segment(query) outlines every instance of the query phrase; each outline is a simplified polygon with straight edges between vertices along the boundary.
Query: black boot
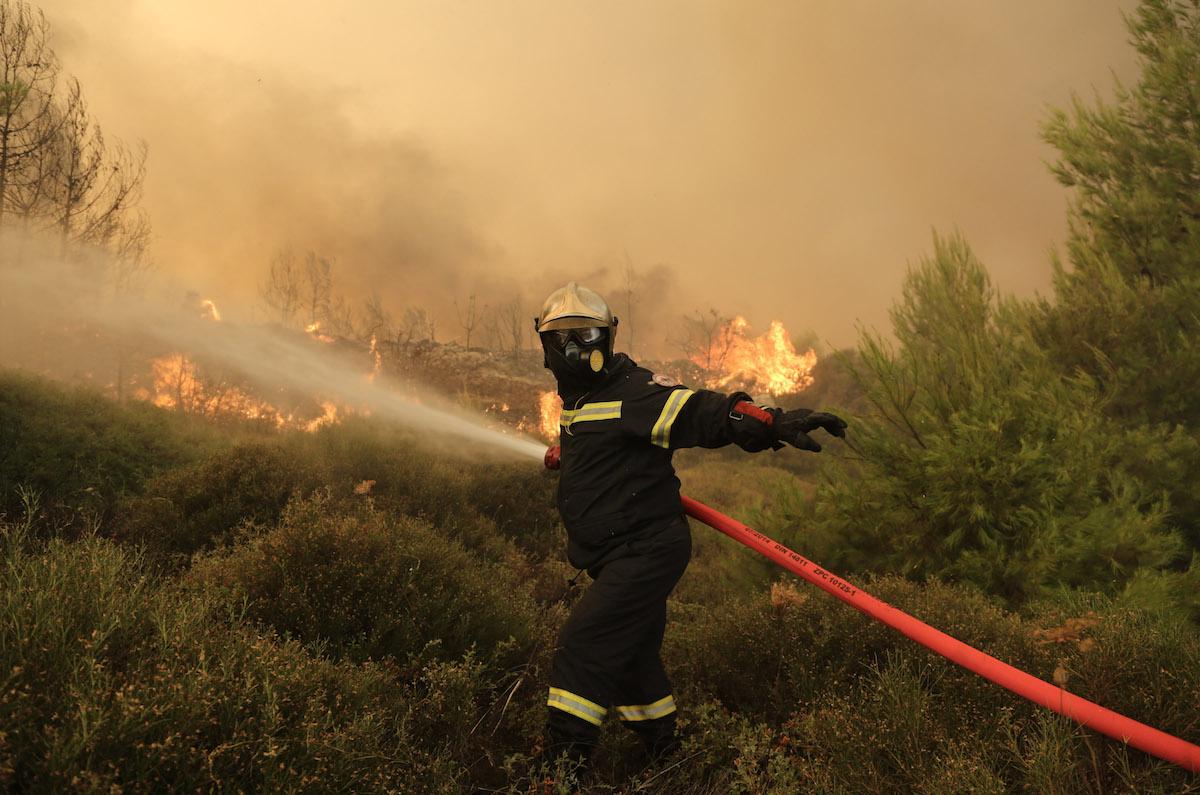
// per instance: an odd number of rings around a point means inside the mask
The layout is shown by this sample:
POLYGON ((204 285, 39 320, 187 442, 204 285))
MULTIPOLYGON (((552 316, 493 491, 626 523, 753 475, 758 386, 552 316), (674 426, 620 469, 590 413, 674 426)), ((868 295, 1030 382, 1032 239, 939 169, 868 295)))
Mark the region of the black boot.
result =
POLYGON ((580 780, 588 770, 589 762, 597 740, 598 729, 592 725, 555 710, 550 710, 550 717, 545 730, 545 746, 537 761, 539 768, 543 767, 552 774, 568 776, 580 780))
POLYGON ((681 746, 676 730, 676 715, 672 713, 664 717, 652 720, 632 722, 626 724, 636 732, 641 740, 650 765, 657 765, 677 752, 681 746))

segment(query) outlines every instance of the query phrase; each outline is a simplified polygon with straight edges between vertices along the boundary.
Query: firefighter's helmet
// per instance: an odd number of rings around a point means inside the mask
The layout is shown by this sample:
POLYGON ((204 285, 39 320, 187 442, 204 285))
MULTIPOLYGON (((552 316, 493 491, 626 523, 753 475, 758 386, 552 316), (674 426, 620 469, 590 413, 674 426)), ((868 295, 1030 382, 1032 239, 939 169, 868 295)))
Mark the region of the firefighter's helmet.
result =
POLYGON ((599 294, 587 287, 571 282, 566 286, 555 291, 545 300, 540 315, 534 319, 535 328, 538 333, 560 329, 596 327, 614 329, 618 323, 617 319, 612 313, 607 303, 599 294))
POLYGON ((545 354, 545 366, 552 370, 562 386, 569 383, 590 384, 605 376, 613 359, 613 345, 618 319, 612 313, 606 301, 597 292, 571 281, 566 287, 554 291, 545 301, 541 313, 533 321, 542 341, 545 354))

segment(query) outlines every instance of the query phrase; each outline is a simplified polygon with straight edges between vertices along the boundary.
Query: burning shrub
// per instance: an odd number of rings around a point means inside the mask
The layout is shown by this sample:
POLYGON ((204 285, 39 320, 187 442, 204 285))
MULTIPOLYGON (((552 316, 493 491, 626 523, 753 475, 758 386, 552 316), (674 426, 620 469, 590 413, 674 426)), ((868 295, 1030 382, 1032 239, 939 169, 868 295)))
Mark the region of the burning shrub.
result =
POLYGON ((532 639, 539 616, 523 585, 504 567, 475 558, 458 543, 439 534, 424 522, 406 517, 391 519, 368 505, 351 514, 331 510, 328 495, 290 502, 278 527, 228 551, 198 562, 192 572, 198 582, 229 587, 237 598, 246 598, 248 615, 286 635, 320 647, 334 658, 358 660, 392 658, 404 661, 433 645, 436 658, 455 659, 471 649, 478 648, 486 661, 514 662, 532 639))

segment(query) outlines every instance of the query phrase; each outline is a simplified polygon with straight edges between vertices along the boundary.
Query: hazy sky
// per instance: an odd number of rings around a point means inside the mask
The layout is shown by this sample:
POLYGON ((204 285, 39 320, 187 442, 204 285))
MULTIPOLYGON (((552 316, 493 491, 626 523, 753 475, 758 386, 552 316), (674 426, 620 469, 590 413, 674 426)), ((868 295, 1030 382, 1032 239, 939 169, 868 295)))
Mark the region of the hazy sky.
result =
POLYGON ((343 284, 355 291, 376 289, 393 308, 421 302, 442 312, 440 338, 454 335, 452 301, 475 291, 496 304, 521 293, 531 305, 567 277, 612 286, 626 255, 644 275, 663 265, 636 309, 644 328, 652 311, 667 319, 709 304, 762 327, 773 317, 839 345, 853 342, 855 321, 883 327, 907 265, 930 250, 930 229, 961 229, 1004 289, 1028 296, 1049 286, 1048 249, 1064 237, 1066 196, 1044 167, 1054 153, 1039 140, 1039 122, 1073 93, 1110 95, 1114 73, 1131 78, 1135 64, 1120 13, 1134 4, 1109 0, 797 0, 793 2, 467 2, 242 0, 43 0, 65 69, 80 78, 93 112, 107 131, 128 141, 145 140, 150 152, 145 200, 155 230, 154 253, 164 268, 216 299, 252 298, 274 250, 318 248, 338 259, 343 284))

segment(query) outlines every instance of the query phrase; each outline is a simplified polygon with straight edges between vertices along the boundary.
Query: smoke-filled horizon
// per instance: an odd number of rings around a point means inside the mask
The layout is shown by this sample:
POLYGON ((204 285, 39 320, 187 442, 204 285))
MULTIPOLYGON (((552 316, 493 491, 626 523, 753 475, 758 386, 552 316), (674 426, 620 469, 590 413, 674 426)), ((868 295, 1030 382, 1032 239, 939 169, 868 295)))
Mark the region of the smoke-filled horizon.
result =
POLYGON ((853 344, 856 324, 883 328, 907 266, 930 250, 930 230, 961 230, 1005 290, 1027 296, 1049 287, 1049 249, 1064 239, 1066 195, 1045 169, 1054 156, 1037 131, 1050 106, 1111 91, 1112 74, 1131 74, 1133 61, 1120 13, 1130 2, 903 3, 355 3, 335 7, 301 0, 186 5, 137 0, 44 0, 64 70, 79 77, 97 120, 112 135, 150 147, 144 204, 154 226, 153 255, 161 269, 220 303, 253 304, 272 257, 284 247, 332 257, 339 287, 356 300, 376 291, 393 314, 418 305, 435 314, 439 340, 464 338, 455 313, 473 294, 494 308, 518 298, 531 316, 543 295, 572 278, 606 292, 638 348, 661 355, 680 315, 712 306, 725 315, 744 315, 761 331, 772 318, 838 346, 853 344), (622 294, 628 266, 640 278, 632 313, 622 294))

